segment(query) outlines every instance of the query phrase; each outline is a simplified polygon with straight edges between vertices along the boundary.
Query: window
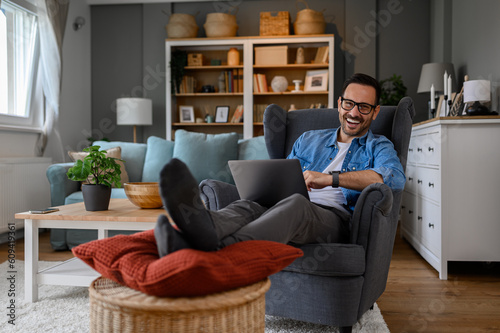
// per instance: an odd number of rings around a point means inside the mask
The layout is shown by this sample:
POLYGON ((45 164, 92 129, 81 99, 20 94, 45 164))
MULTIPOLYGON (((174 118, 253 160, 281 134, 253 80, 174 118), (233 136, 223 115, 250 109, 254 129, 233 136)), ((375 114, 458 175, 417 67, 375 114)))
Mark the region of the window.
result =
POLYGON ((33 127, 39 126, 37 113, 32 111, 32 98, 34 94, 39 51, 37 18, 36 13, 36 6, 29 0, 2 0, 1 4, 0 17, 0 125, 11 125, 33 127))

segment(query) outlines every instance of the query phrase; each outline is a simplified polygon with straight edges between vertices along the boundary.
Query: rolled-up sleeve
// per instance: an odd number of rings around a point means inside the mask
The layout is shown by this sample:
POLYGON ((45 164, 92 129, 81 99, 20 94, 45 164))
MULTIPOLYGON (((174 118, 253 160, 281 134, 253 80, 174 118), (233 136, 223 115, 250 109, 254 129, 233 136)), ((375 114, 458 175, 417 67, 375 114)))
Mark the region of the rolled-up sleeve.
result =
POLYGON ((394 190, 403 190, 405 185, 406 179, 401 163, 392 144, 389 140, 381 140, 377 145, 375 152, 374 165, 372 169, 383 177, 384 183, 394 190))

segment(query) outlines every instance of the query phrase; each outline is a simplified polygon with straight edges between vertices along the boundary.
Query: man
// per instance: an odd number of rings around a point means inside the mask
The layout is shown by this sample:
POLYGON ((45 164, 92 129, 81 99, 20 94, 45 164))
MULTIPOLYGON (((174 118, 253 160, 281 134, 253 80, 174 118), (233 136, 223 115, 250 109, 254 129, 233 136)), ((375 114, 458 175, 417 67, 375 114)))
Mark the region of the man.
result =
POLYGON ((184 248, 190 248, 207 251, 216 250, 237 242, 248 240, 267 240, 285 243, 303 244, 325 242, 346 242, 349 237, 351 215, 361 191, 371 183, 384 183, 394 190, 403 190, 406 176, 392 144, 386 137, 374 135, 368 128, 380 111, 379 101, 380 87, 376 79, 364 74, 355 74, 345 82, 338 103, 339 116, 341 127, 334 129, 307 131, 297 139, 288 158, 297 158, 301 164, 307 188, 310 192, 310 201, 301 195, 296 194, 282 200, 272 207, 266 208, 248 200, 239 200, 218 211, 209 211, 205 209, 199 195, 198 185, 184 163, 175 159, 168 163, 163 169, 160 176, 160 192, 171 222, 163 215, 159 217, 155 230, 155 235, 160 257, 184 248))

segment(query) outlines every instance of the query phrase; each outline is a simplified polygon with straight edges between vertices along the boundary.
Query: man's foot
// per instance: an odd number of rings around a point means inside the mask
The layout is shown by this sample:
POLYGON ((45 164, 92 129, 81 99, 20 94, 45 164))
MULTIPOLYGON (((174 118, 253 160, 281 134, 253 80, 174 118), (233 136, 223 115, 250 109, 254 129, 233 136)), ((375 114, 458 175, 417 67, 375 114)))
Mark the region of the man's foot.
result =
POLYGON ((184 238, 191 246, 194 249, 206 251, 212 251, 217 249, 218 241, 214 225, 209 213, 206 209, 201 200, 197 182, 196 181, 187 167, 182 161, 174 158, 164 166, 160 174, 160 192, 165 208, 184 238))
POLYGON ((158 218, 157 223, 154 230, 154 233, 159 254, 160 258, 166 255, 182 249, 188 248, 192 248, 188 242, 184 238, 182 234, 173 227, 170 223, 166 215, 160 215, 158 218))

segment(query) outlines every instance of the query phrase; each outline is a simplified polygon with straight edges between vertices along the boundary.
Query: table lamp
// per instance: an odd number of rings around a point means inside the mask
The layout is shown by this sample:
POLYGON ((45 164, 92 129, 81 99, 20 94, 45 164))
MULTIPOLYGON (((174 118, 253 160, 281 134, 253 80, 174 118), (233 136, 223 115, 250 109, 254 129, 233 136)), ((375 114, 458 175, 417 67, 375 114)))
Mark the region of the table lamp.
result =
POLYGON ((133 125, 133 133, 134 143, 137 143, 136 128, 137 125, 152 125, 152 100, 144 98, 118 98, 117 101, 117 125, 133 125))
POLYGON ((448 89, 445 90, 445 86, 443 78, 445 73, 451 76, 452 85, 454 84, 456 88, 456 81, 454 67, 452 63, 427 63, 422 66, 418 88, 416 93, 427 93, 431 92, 431 88, 433 85, 434 89, 434 97, 432 93, 431 94, 431 100, 429 105, 430 115, 434 116, 433 112, 437 109, 435 105, 438 93, 442 93, 445 97, 446 100, 452 97, 447 95, 448 93, 448 89))
POLYGON ((485 115, 490 114, 488 107, 480 103, 488 102, 492 99, 490 94, 491 90, 490 87, 491 85, 489 80, 471 80, 464 82, 464 103, 473 103, 467 110, 468 115, 485 115))

